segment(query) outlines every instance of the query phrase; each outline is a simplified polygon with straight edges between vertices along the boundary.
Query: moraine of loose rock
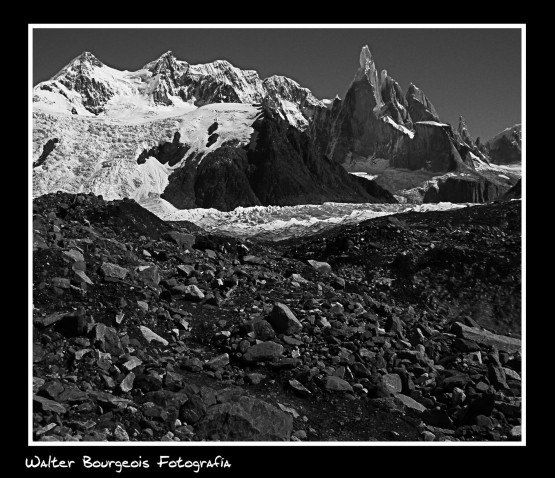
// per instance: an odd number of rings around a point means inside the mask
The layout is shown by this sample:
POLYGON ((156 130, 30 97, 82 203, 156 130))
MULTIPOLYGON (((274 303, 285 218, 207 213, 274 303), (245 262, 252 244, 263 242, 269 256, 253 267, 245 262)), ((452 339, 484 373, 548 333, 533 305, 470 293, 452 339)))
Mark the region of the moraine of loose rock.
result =
POLYGON ((408 213, 397 216, 397 221, 382 217, 353 226, 342 226, 329 233, 270 245, 209 234, 184 224, 181 231, 196 237, 191 247, 161 237, 172 227, 131 201, 107 202, 95 195, 59 193, 36 198, 33 208, 43 246, 34 252, 33 343, 33 439, 43 441, 196 441, 207 440, 354 441, 389 440, 466 442, 522 440, 522 352, 520 340, 520 202, 503 202, 446 212, 408 213), (75 243, 84 251, 82 265, 68 254, 75 243), (324 275, 307 261, 327 262, 332 271, 324 275), (91 283, 77 278, 76 271, 85 272, 91 283), (193 301, 185 290, 201 291, 193 301), (264 260, 244 259, 247 247, 250 255, 264 260), (482 308, 482 304, 500 304, 494 308, 482 308))

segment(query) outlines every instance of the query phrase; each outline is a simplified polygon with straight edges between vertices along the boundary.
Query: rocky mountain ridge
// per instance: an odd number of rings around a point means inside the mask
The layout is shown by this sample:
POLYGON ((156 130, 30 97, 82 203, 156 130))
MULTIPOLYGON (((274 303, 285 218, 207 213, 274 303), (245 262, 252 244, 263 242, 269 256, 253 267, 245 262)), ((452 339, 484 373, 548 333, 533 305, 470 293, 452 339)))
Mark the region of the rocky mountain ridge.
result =
POLYGON ((521 125, 518 124, 501 132, 485 143, 485 149, 494 164, 517 164, 521 162, 521 145, 522 141, 521 136, 521 125))
MULTIPOLYGON (((442 197, 445 201, 459 202, 463 199, 472 202, 484 197, 481 184, 487 184, 491 192, 487 197, 494 199, 514 185, 518 178, 511 172, 504 175, 484 174, 483 170, 488 169, 489 161, 487 149, 471 137, 464 118, 460 117, 457 130, 448 124, 442 123, 434 106, 422 90, 411 83, 405 96, 398 83, 383 70, 379 73, 368 47, 363 47, 359 60, 359 67, 343 101, 337 101, 331 114, 325 113, 326 121, 314 122, 312 133, 321 151, 350 171, 364 171, 378 175, 382 172, 372 167, 373 158, 387 158, 389 168, 412 171, 429 171, 440 175, 446 173, 459 173, 458 182, 465 183, 465 187, 452 190, 453 180, 441 181, 442 197)), ((437 196, 422 188, 422 202, 433 201, 437 196)))
POLYGON ((91 191, 111 199, 130 197, 138 200, 162 196, 178 207, 216 207, 225 211, 237 206, 321 203, 327 201, 372 202, 391 199, 418 203, 432 201, 470 202, 494 199, 509 190, 519 178, 518 170, 490 164, 489 151, 508 151, 472 139, 462 116, 457 129, 440 122, 436 109, 426 95, 412 83, 405 96, 400 86, 384 69, 379 73, 368 47, 363 47, 354 79, 343 100, 321 101, 293 80, 278 75, 262 80, 255 71, 238 69, 224 59, 199 66, 177 60, 170 51, 135 72, 122 72, 106 66, 86 51, 51 79, 34 88, 34 164, 33 179, 35 195, 60 189, 73 192, 91 191), (264 128, 277 133, 275 140, 282 145, 263 161, 268 170, 264 174, 252 161, 261 117, 270 122, 282 122, 285 128, 264 128), (220 178, 218 185, 230 183, 217 196, 202 188, 219 189, 199 178, 208 170, 220 178), (276 192, 261 192, 271 185, 272 171, 278 171, 281 183, 276 192), (360 177, 349 178, 330 163, 335 163, 360 177), (285 134, 286 124, 297 131, 285 134), (207 166, 215 159, 218 166, 207 166), (261 184, 252 184, 265 176, 261 184))
POLYGON ((157 107, 202 106, 215 103, 234 103, 257 104, 267 97, 272 99, 274 106, 295 125, 301 129, 307 126, 311 108, 325 105, 313 96, 311 92, 291 79, 281 76, 274 76, 261 80, 257 72, 253 70, 240 70, 224 59, 205 64, 194 65, 178 60, 168 51, 136 72, 119 71, 105 65, 90 52, 85 52, 73 60, 50 80, 38 84, 34 89, 35 108, 47 111, 52 110, 52 103, 58 102, 73 114, 88 114, 110 116, 111 104, 121 101, 121 97, 126 97, 125 102, 129 104, 146 102, 150 107, 150 112, 153 117, 157 107))

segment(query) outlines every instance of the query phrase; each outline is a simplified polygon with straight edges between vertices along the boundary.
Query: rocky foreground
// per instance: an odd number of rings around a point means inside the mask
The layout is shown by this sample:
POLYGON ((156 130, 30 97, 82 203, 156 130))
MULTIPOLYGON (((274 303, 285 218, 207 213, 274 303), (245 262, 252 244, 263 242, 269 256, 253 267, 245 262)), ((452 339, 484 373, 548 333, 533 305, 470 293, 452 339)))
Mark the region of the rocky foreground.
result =
POLYGON ((521 238, 520 201, 500 202, 446 212, 408 213, 375 219, 310 238, 269 245, 209 235, 188 223, 165 223, 130 200, 107 202, 95 195, 55 193, 33 200, 33 439, 41 441, 331 441, 468 441, 521 439, 521 238))

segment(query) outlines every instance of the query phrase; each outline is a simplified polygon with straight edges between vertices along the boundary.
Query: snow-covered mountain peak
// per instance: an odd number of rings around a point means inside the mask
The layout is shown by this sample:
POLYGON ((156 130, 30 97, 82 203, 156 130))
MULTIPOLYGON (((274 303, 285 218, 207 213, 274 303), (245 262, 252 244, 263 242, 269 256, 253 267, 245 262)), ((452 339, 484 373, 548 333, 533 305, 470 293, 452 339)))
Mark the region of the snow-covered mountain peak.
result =
POLYGON ((119 93, 129 94, 133 89, 127 73, 109 67, 96 58, 92 53, 85 51, 60 70, 52 79, 41 83, 35 87, 33 100, 37 108, 57 112, 80 114, 87 116, 104 111, 106 103, 119 93))
POLYGON ((51 81, 69 75, 92 73, 95 67, 100 68, 104 66, 104 64, 90 52, 85 51, 76 57, 59 71, 57 74, 52 77, 51 81))
POLYGON ((50 80, 37 85, 34 89, 33 101, 35 109, 49 112, 89 116, 105 116, 132 123, 180 114, 202 106, 217 103, 233 103, 256 104, 265 101, 279 109, 283 118, 287 118, 292 125, 300 129, 305 129, 316 108, 325 107, 324 103, 314 97, 308 89, 300 86, 296 81, 278 75, 262 80, 256 71, 240 69, 224 59, 194 65, 176 58, 171 49, 134 72, 117 70, 104 64, 89 52, 84 52, 72 61, 50 80))
POLYGON ((303 130, 308 127, 310 118, 312 118, 316 110, 320 108, 325 109, 327 104, 313 96, 310 90, 301 86, 295 81, 289 78, 279 75, 274 75, 267 78, 263 81, 263 86, 266 92, 264 100, 267 105, 278 111, 280 116, 298 129, 303 130))
POLYGON ((184 70, 186 72, 188 68, 188 64, 185 62, 178 61, 176 57, 173 54, 171 49, 163 54, 157 59, 146 64, 142 69, 148 70, 154 75, 158 74, 171 73, 178 71, 184 70))
POLYGON ((300 84, 293 80, 284 76, 278 75, 274 75, 264 79, 263 84, 266 90, 270 93, 277 93, 287 100, 296 102, 304 100, 312 104, 324 104, 319 100, 313 96, 312 92, 307 88, 302 87, 300 84))

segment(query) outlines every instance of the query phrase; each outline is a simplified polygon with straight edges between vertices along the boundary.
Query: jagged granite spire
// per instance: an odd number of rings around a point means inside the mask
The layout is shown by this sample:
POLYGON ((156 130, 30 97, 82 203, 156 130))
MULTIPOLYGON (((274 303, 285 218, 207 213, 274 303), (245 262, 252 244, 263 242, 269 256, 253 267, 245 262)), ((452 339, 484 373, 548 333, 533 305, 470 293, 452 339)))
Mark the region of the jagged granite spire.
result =
POLYGON ((356 73, 354 81, 359 81, 366 78, 372 87, 374 94, 376 105, 380 109, 384 103, 381 94, 380 81, 377 69, 371 53, 368 46, 366 44, 362 49, 359 58, 359 68, 356 73))
POLYGON ((412 83, 411 83, 406 93, 407 107, 409 113, 413 121, 413 122, 426 121, 433 121, 438 122, 440 121, 439 116, 433 105, 421 89, 412 83))
POLYGON ((457 131, 465 143, 472 145, 474 144, 474 141, 470 135, 468 129, 465 118, 461 115, 460 117, 459 115, 459 122, 457 131))
POLYGON ((398 124, 403 126, 412 127, 412 121, 407 109, 407 102, 399 83, 389 76, 388 75, 387 70, 383 69, 380 75, 380 86, 381 96, 384 103, 380 112, 380 116, 388 116, 398 124))
POLYGON ((514 164, 522 161, 521 152, 522 141, 521 134, 521 124, 518 124, 499 133, 485 143, 485 147, 493 163, 498 164, 514 164))

